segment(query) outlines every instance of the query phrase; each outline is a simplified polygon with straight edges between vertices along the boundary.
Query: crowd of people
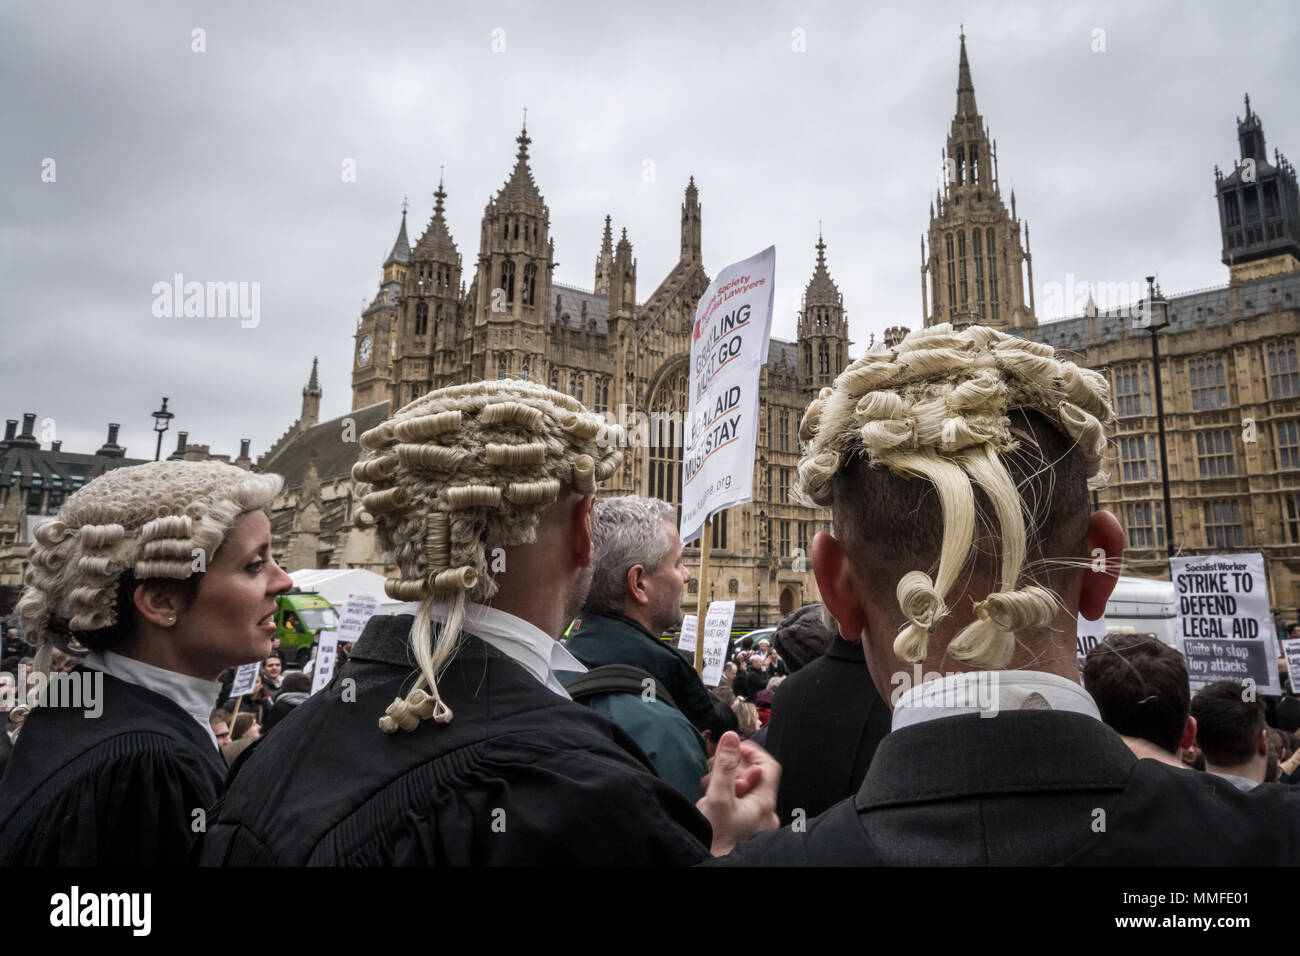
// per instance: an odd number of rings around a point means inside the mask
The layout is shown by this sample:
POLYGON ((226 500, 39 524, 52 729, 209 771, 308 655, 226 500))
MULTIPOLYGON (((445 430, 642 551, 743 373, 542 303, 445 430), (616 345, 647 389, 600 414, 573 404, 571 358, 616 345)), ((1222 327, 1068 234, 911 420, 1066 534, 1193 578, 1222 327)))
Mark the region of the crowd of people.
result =
POLYGON ((1042 346, 983 328, 934 326, 867 353, 814 399, 800 427, 799 500, 831 511, 835 531, 814 538, 811 557, 822 601, 786 616, 769 636, 738 641, 712 689, 662 634, 678 623, 689 573, 671 504, 645 497, 596 497, 622 463, 622 432, 572 398, 531 382, 505 379, 435 390, 360 437, 355 517, 393 557, 399 573, 385 585, 398 610, 372 618, 322 690, 275 651, 275 601, 292 583, 273 559, 267 510, 282 481, 219 463, 161 462, 113 470, 87 484, 36 530, 20 611, 33 672, 93 676, 100 714, 50 700, 13 706, 0 753, 0 864, 401 865, 576 864, 729 865, 1290 864, 1300 843, 1299 701, 1255 699, 1253 685, 1216 682, 1191 695, 1183 656, 1150 635, 1111 635, 1089 653, 1080 682, 1076 619, 1101 617, 1120 570, 1124 539, 1115 517, 1088 507, 1113 417, 1104 380, 1042 346), (254 690, 230 700, 235 667, 261 661, 254 690))

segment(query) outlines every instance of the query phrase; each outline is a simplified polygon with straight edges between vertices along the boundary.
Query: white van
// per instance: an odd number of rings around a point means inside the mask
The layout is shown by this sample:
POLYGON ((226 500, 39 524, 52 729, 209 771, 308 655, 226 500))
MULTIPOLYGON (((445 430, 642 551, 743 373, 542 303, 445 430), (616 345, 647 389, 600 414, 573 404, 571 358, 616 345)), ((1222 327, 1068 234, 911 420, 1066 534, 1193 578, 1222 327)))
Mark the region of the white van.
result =
POLYGON ((1176 649, 1178 645, 1177 634, 1178 620, 1174 586, 1172 582, 1121 575, 1108 601, 1104 619, 1107 631, 1155 634, 1161 641, 1176 649))

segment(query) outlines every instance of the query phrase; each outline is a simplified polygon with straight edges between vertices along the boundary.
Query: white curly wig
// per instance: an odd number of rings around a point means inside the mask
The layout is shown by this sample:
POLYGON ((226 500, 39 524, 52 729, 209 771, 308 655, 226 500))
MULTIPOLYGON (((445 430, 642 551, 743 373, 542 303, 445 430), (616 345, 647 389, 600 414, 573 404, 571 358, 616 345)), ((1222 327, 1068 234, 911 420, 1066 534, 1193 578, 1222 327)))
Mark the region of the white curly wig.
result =
POLYGON ((402 576, 385 584, 389 596, 402 601, 422 601, 410 639, 421 674, 405 698, 396 699, 379 723, 384 732, 413 731, 427 718, 445 724, 453 715, 438 693, 436 679, 455 649, 467 601, 488 601, 498 588, 489 571, 491 549, 535 542, 540 514, 566 489, 589 495, 621 465, 622 430, 587 410, 573 398, 532 382, 503 378, 440 389, 414 401, 360 438, 367 455, 352 468, 361 505, 353 518, 359 527, 375 527, 379 544, 393 554, 402 576), (434 640, 429 616, 435 604, 448 604, 447 617, 434 640))
POLYGON ((38 524, 27 556, 30 564, 18 609, 24 624, 26 639, 37 647, 36 668, 46 671, 54 649, 70 652, 69 639, 117 625, 118 587, 123 574, 129 571, 136 580, 160 579, 187 580, 208 564, 240 514, 269 506, 283 484, 279 475, 253 473, 221 462, 162 461, 114 469, 92 480, 65 501, 55 518, 38 524))
POLYGON ((1034 439, 1013 427, 1008 412, 1016 408, 1036 410, 1081 448, 1091 489, 1107 480, 1099 468, 1106 445, 1105 427, 1114 421, 1107 382, 1099 373, 1058 359, 1051 347, 975 325, 956 332, 947 323, 909 333, 897 346, 876 348, 852 364, 808 406, 799 431, 806 445, 794 491, 799 500, 814 507, 833 505, 832 479, 855 456, 865 455, 872 467, 886 467, 896 475, 930 481, 938 495, 942 516, 942 546, 935 578, 919 568, 905 573, 897 583, 896 598, 906 621, 893 643, 896 656, 910 663, 925 660, 930 636, 950 610, 945 602, 973 548, 976 518, 973 485, 978 485, 990 502, 999 527, 1001 554, 1000 588, 973 605, 975 620, 953 638, 946 652, 976 668, 1004 667, 1014 653, 1016 629, 1048 626, 1056 616, 1060 599, 1045 587, 1019 584, 1026 551, 1025 504, 1001 457, 1021 447, 1018 438, 1034 439))

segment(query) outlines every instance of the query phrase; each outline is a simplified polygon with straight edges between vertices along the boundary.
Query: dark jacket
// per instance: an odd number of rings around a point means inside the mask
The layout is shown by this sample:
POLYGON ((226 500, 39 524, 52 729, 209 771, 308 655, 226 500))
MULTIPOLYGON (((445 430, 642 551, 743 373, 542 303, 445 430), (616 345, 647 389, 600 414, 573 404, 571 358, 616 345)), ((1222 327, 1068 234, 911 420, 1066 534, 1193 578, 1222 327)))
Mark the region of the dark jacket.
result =
POLYGON ((1160 865, 1294 865, 1300 862, 1300 791, 1268 783, 1246 794, 1216 776, 1169 767, 1153 760, 1138 760, 1115 732, 1090 716, 1058 711, 1010 711, 991 718, 975 715, 935 719, 890 733, 880 745, 859 792, 807 823, 804 833, 789 827, 754 837, 717 862, 727 865, 1160 865))
POLYGON ((648 759, 660 777, 693 804, 705 794, 700 780, 709 772, 706 748, 702 736, 676 707, 671 695, 657 682, 653 682, 654 693, 645 693, 642 681, 651 682, 647 672, 624 665, 607 665, 584 674, 562 673, 556 674, 575 699, 611 721, 628 734, 648 759), (628 672, 627 688, 616 692, 591 692, 583 689, 608 671, 628 672))
POLYGON ((454 713, 448 724, 425 721, 414 731, 385 734, 376 725, 390 703, 414 683, 415 669, 408 638, 413 616, 372 617, 348 661, 327 687, 298 707, 235 763, 227 794, 204 836, 200 862, 206 865, 676 865, 707 858, 712 829, 696 809, 655 775, 626 735, 603 717, 550 691, 516 661, 467 634, 439 680, 439 691, 454 713))
POLYGON ((791 822, 794 809, 801 808, 809 819, 859 790, 878 745, 890 731, 891 711, 875 688, 859 643, 846 641, 836 636, 824 655, 785 679, 775 695, 766 743, 767 749, 782 766, 777 811, 782 824, 791 822))
POLYGON ((592 668, 609 664, 626 664, 645 670, 668 689, 678 708, 701 733, 713 724, 713 708, 708 692, 693 667, 667 643, 659 640, 636 621, 621 615, 600 615, 584 611, 565 642, 569 651, 587 667, 592 668))
POLYGON ((103 673, 101 715, 92 718, 79 708, 36 706, 23 725, 0 783, 0 865, 113 866, 182 865, 194 839, 195 810, 207 811, 217 800, 227 769, 211 739, 197 721, 168 698, 103 673))

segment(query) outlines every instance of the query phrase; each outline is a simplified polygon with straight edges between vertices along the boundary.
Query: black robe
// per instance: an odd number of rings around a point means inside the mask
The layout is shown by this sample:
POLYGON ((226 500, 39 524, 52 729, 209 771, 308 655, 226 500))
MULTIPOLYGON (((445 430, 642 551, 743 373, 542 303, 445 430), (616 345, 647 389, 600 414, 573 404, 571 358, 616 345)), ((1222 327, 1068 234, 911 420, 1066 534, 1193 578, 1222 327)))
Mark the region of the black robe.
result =
POLYGON ((1300 793, 1290 787, 1264 783, 1247 794, 1212 774, 1174 768, 1150 759, 1137 759, 1115 731, 1090 716, 1062 711, 999 711, 996 716, 970 715, 934 719, 893 731, 881 742, 857 794, 794 826, 756 835, 713 864, 727 866, 868 865, 1051 866, 1294 866, 1300 863, 1300 793))
POLYGON ((328 686, 293 711, 235 764, 228 791, 202 842, 202 865, 528 865, 691 864, 707 858, 712 829, 691 803, 658 778, 632 740, 604 717, 547 689, 519 663, 468 634, 439 681, 439 691, 455 714, 449 724, 424 721, 415 731, 384 734, 376 725, 388 705, 414 683, 415 671, 407 637, 415 618, 404 615, 372 618, 348 661, 328 686))
POLYGON ((218 751, 199 723, 169 698, 102 673, 102 714, 93 718, 80 708, 36 706, 24 724, 0 783, 0 866, 27 865, 82 866, 132 866, 183 865, 196 835, 193 828, 206 822, 206 814, 219 796, 226 769, 218 751))

